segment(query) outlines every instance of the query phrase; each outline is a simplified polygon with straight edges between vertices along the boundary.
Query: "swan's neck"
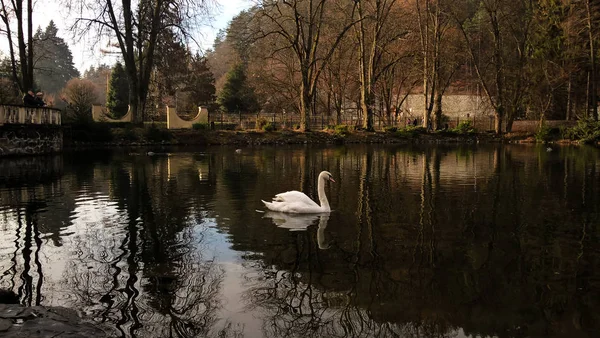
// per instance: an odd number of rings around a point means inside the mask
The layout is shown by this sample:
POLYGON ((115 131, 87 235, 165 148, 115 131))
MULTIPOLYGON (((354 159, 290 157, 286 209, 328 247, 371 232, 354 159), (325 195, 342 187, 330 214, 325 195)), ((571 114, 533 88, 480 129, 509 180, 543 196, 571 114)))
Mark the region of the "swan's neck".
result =
POLYGON ((320 176, 318 182, 318 195, 320 203, 321 208, 325 211, 330 211, 330 207, 325 191, 325 180, 324 178, 320 176))

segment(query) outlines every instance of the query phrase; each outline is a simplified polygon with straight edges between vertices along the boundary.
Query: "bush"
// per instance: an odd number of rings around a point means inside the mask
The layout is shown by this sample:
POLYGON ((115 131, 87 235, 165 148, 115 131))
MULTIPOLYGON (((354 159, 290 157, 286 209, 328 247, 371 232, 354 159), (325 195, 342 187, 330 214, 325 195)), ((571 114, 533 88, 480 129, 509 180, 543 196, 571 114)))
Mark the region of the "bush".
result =
POLYGON ((276 129, 276 127, 274 123, 270 122, 269 122, 262 126, 262 130, 269 132, 277 130, 276 129))
POLYGON ((468 120, 459 123, 457 127, 453 129, 453 131, 459 134, 471 134, 476 132, 472 125, 472 121, 468 120))
POLYGON ((535 139, 540 142, 546 142, 550 140, 550 128, 544 124, 539 129, 535 134, 535 139))
POLYGON ((387 126, 386 128, 385 126, 385 131, 389 133, 395 133, 398 129, 397 127, 393 126, 387 126))
POLYGON ((334 133, 339 136, 345 136, 349 134, 349 127, 346 125, 336 125, 334 128, 334 133))
POLYGON ((155 124, 151 124, 150 126, 146 128, 145 133, 145 139, 151 142, 157 142, 168 141, 172 138, 172 134, 166 129, 162 129, 157 127, 155 124))
POLYGON ((209 127, 208 123, 194 123, 192 126, 193 129, 196 130, 208 130, 209 128, 209 127))
POLYGON ((590 119, 579 120, 577 125, 571 128, 566 128, 563 132, 563 138, 567 139, 580 141, 584 143, 592 143, 600 140, 600 121, 595 121, 590 119))
POLYGON ((400 129, 395 132, 395 136, 406 138, 412 138, 416 137, 420 134, 422 134, 426 133, 426 128, 419 126, 420 127, 408 126, 406 128, 400 129))
POLYGON ((75 142, 89 142, 93 143, 98 142, 98 143, 109 142, 113 141, 113 136, 110 125, 106 123, 82 122, 78 122, 69 125, 70 131, 71 140, 75 142))
POLYGON ((264 118, 257 118, 256 120, 255 129, 258 130, 263 130, 264 126, 267 125, 268 121, 264 118))
POLYGON ((123 130, 123 132, 121 136, 122 139, 128 141, 137 141, 139 140, 139 136, 136 132, 135 128, 133 126, 129 125, 123 130))
POLYGON ((83 123, 87 123, 92 120, 92 104, 97 100, 96 89, 95 85, 90 80, 74 78, 68 81, 63 90, 63 97, 68 103, 67 109, 65 111, 65 120, 81 124, 83 123))

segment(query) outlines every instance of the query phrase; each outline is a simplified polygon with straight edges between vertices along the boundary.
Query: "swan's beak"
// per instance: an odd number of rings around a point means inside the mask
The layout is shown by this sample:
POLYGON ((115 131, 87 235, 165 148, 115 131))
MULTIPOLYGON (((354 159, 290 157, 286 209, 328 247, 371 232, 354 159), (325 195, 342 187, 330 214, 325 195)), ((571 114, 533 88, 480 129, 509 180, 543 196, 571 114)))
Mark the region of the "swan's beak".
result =
POLYGON ((331 176, 329 179, 330 181, 335 183, 335 181, 331 176))

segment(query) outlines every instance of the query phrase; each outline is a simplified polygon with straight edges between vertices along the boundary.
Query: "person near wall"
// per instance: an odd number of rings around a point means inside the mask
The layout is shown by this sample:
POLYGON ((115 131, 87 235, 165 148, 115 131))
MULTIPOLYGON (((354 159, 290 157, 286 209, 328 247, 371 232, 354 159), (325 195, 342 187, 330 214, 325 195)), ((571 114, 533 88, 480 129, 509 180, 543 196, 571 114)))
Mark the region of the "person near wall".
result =
POLYGON ((38 103, 35 95, 33 91, 31 90, 29 90, 23 97, 23 103, 25 106, 34 107, 38 106, 38 103))

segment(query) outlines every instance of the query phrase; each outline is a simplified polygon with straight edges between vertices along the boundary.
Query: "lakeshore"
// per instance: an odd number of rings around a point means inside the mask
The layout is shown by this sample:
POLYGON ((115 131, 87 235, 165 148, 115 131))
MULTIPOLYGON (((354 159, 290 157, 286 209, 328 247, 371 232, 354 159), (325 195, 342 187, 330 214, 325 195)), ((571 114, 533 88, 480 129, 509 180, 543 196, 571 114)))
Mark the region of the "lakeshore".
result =
MULTIPOLYGON (((224 130, 176 130, 156 129, 152 131, 142 127, 129 128, 112 128, 102 131, 82 131, 74 138, 72 132, 65 132, 65 138, 64 145, 66 150, 109 147, 128 147, 162 145, 174 146, 197 145, 209 146, 214 145, 232 145, 237 146, 264 145, 303 144, 357 144, 361 143, 370 144, 463 144, 484 143, 534 143, 538 142, 532 133, 514 133, 499 135, 489 132, 479 133, 475 132, 462 134, 451 131, 426 132, 417 128, 412 130, 384 131, 369 132, 360 130, 340 132, 330 130, 310 131, 304 132, 288 130, 276 131, 244 130, 246 131, 224 130)), ((554 140, 559 143, 573 143, 568 140, 554 140)))

